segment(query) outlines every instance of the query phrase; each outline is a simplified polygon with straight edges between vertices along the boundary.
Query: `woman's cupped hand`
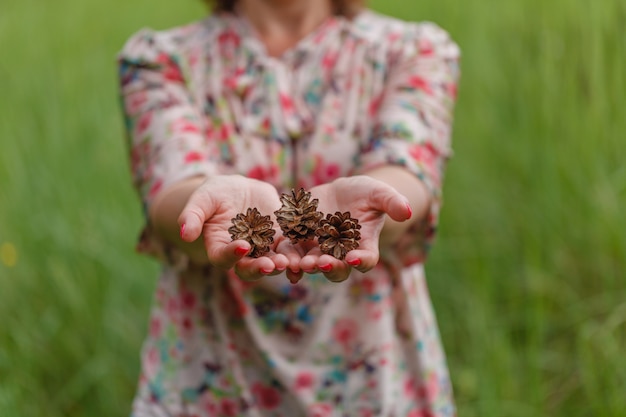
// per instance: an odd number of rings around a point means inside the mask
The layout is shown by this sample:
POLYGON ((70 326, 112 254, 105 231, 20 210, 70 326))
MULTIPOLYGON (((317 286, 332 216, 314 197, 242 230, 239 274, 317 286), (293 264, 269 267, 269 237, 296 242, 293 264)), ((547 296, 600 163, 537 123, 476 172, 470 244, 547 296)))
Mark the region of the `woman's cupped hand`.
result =
POLYGON ((238 276, 245 280, 254 280, 269 275, 274 275, 286 270, 287 276, 292 282, 296 282, 306 273, 322 272, 330 280, 336 282, 345 280, 353 268, 365 272, 377 264, 379 256, 379 239, 387 215, 395 221, 406 221, 411 215, 406 198, 392 187, 383 182, 367 176, 340 178, 330 183, 314 187, 308 191, 319 200, 318 210, 325 214, 348 211, 359 221, 361 237, 359 249, 349 251, 343 261, 323 253, 315 240, 293 244, 283 236, 276 222, 274 212, 281 207, 279 194, 275 187, 265 182, 237 175, 224 175, 208 178, 192 195, 178 218, 182 240, 191 243, 202 236, 209 263, 218 268, 227 269, 233 268, 238 276), (257 208, 262 215, 270 215, 276 232, 268 254, 255 258, 247 256, 252 249, 251 244, 244 240, 233 240, 228 230, 233 224, 231 219, 251 208, 257 208))

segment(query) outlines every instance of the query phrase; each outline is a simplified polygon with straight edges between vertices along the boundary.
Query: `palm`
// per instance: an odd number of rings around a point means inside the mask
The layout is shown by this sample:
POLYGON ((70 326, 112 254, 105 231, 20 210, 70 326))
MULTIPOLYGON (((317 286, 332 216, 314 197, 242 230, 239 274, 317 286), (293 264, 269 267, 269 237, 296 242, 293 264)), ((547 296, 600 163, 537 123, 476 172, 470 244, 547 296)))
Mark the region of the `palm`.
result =
POLYGON ((384 223, 384 212, 374 209, 368 196, 371 190, 371 186, 370 179, 365 177, 352 177, 345 180, 319 186, 314 188, 312 192, 320 201, 319 210, 326 214, 338 212, 350 212, 351 217, 358 220, 361 227, 360 231, 361 237, 359 244, 361 249, 370 251, 375 250, 378 246, 378 239, 384 223))
POLYGON ((370 269, 378 262, 379 252, 379 239, 385 220, 385 214, 389 214, 394 220, 402 221, 407 219, 406 199, 390 186, 382 182, 366 176, 356 176, 336 180, 331 183, 318 186, 311 189, 312 196, 319 199, 319 210, 326 214, 338 212, 350 212, 351 217, 357 219, 361 225, 360 234, 359 248, 348 252, 344 262, 322 253, 319 246, 308 244, 299 248, 304 254, 301 264, 303 269, 309 271, 319 269, 324 272, 328 269, 334 272, 325 274, 329 279, 340 281, 346 278, 350 269, 346 263, 357 267, 363 271, 370 269))
POLYGON ((257 208, 261 215, 268 215, 272 216, 274 211, 280 207, 280 203, 276 189, 267 183, 238 176, 219 176, 207 180, 192 196, 181 214, 179 222, 189 225, 189 231, 185 233, 185 240, 194 240, 202 234, 209 262, 214 266, 226 269, 235 267, 239 275, 245 278, 252 279, 284 269, 288 262, 285 255, 277 255, 274 251, 277 241, 270 246, 272 252, 258 258, 243 257, 253 249, 249 242, 241 240, 232 241, 229 229, 233 224, 232 220, 240 213, 245 213, 248 208, 257 208))

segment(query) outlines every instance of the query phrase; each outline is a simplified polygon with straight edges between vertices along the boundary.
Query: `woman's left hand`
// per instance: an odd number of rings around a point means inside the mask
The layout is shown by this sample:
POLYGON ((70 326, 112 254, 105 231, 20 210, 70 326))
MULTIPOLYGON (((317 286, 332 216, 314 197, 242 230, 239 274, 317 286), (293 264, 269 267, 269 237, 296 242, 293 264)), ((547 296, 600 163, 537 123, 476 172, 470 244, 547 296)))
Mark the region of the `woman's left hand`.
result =
POLYGON ((379 238, 385 222, 385 215, 398 222, 407 221, 411 216, 411 210, 407 199, 394 188, 386 183, 367 176, 354 176, 345 178, 340 178, 330 183, 314 187, 310 191, 313 197, 319 199, 319 205, 318 210, 325 214, 339 212, 350 212, 352 218, 359 219, 361 238, 359 242, 359 248, 348 252, 344 260, 339 260, 330 255, 322 253, 318 245, 312 245, 310 241, 300 248, 303 254, 299 267, 306 273, 323 272, 327 279, 334 282, 341 282, 348 278, 352 267, 362 272, 368 271, 378 263, 379 257, 379 238))

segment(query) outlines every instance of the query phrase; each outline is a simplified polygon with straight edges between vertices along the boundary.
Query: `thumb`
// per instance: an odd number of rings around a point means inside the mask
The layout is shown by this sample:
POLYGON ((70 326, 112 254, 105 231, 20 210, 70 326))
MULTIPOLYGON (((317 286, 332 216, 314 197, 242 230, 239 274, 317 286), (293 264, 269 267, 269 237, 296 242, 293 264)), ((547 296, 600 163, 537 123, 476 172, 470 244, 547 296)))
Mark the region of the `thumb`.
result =
POLYGON ((202 233, 204 223, 214 215, 217 209, 217 202, 211 196, 211 194, 201 189, 192 194, 178 218, 178 223, 181 228, 180 236, 182 240, 189 242, 195 241, 202 233))
POLYGON ((369 195, 369 203, 374 209, 385 213, 395 221, 402 222, 411 218, 412 212, 408 199, 393 187, 382 181, 376 180, 372 189, 369 195))

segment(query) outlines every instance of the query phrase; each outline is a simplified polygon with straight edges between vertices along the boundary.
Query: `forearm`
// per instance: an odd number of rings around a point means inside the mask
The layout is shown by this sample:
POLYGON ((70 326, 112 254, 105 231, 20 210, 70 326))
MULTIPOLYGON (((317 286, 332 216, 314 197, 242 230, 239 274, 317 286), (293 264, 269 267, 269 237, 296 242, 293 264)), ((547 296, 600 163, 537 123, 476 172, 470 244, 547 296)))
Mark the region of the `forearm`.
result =
POLYGON ((422 221, 428 214, 431 201, 431 196, 430 192, 422 181, 409 171, 402 167, 389 165, 377 168, 363 174, 388 184, 407 198, 412 212, 412 217, 408 220, 404 222, 397 222, 386 216, 385 223, 380 238, 380 243, 382 247, 393 243, 412 225, 422 221))
POLYGON ((208 260, 203 242, 201 238, 191 243, 183 242, 180 237, 180 228, 177 221, 180 214, 192 194, 206 179, 202 176, 196 176, 181 181, 171 185, 159 193, 151 205, 149 211, 150 220, 156 233, 169 242, 174 244, 190 256, 191 260, 195 263, 200 264, 207 264, 208 260))

